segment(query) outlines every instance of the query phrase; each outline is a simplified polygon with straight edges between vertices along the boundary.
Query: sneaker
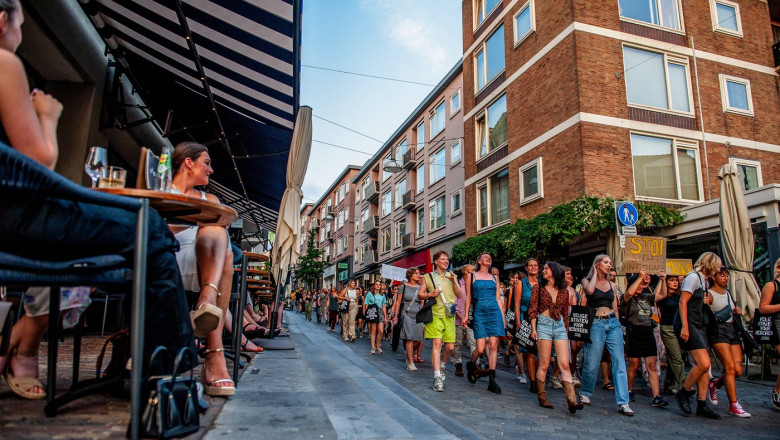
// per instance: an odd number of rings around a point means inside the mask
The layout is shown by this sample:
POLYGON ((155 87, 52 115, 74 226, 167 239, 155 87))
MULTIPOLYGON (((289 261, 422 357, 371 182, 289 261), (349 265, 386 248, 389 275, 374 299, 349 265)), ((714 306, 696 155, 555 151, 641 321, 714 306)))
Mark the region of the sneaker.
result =
POLYGON ((417 368, 413 362, 412 363, 408 363, 406 369, 410 371, 417 371, 417 368))
POLYGON ((551 388, 558 389, 562 389, 563 387, 561 380, 558 376, 552 376, 550 379, 550 384, 551 388))
POLYGON ((624 404, 619 406, 619 413, 622 415, 629 416, 629 417, 634 415, 634 411, 630 408, 628 404, 624 404))
POLYGON ((636 402, 635 397, 633 392, 629 392, 628 395, 629 393, 629 401, 632 402, 636 402))
POLYGON ((652 403, 653 407, 660 408, 668 406, 668 402, 659 395, 653 399, 652 403))
POLYGON ((518 381, 519 379, 520 384, 528 384, 528 378, 526 374, 522 374, 518 376, 518 381))
POLYGON ((694 390, 687 390, 681 387, 676 394, 676 399, 679 407, 682 412, 686 415, 690 415, 692 412, 690 404, 690 397, 694 395, 694 390))
POLYGON ((703 417, 711 419, 718 420, 722 419, 722 417, 708 406, 705 401, 704 405, 698 408, 697 407, 696 416, 703 417))
POLYGON ((715 385, 715 383, 713 380, 709 381, 708 386, 707 398, 712 405, 717 406, 718 404, 718 389, 715 385))
POLYGON ((443 392, 444 390, 444 380, 442 376, 439 376, 434 378, 433 385, 433 390, 439 392, 443 392))
POLYGON ((585 405, 590 405, 591 403, 591 402, 588 396, 583 395, 585 394, 579 393, 579 398, 581 403, 585 405))
POLYGON ((750 418, 751 414, 745 411, 744 410, 738 402, 733 402, 735 403, 731 403, 727 413, 731 414, 731 415, 743 418, 750 418))
POLYGON ((771 392, 771 402, 774 409, 780 411, 780 393, 777 392, 773 390, 771 392))
POLYGON ((581 382, 579 378, 575 376, 573 376, 572 381, 574 386, 577 387, 581 387, 581 382))

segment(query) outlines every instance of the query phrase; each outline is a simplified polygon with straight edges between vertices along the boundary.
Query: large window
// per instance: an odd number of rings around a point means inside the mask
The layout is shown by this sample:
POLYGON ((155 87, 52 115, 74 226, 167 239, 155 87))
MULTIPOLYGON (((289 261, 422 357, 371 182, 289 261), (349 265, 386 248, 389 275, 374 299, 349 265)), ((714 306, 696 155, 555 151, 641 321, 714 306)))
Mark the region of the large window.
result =
POLYGON ((721 91, 723 107, 724 111, 734 113, 753 116, 753 109, 750 84, 749 80, 726 75, 720 74, 719 79, 721 91))
POLYGON ((406 219, 401 219, 395 223, 395 247, 399 247, 401 245, 403 236, 406 235, 406 219))
POLYGON ((481 158, 506 143, 508 138, 507 123, 507 117, 506 96, 505 94, 489 105, 484 113, 478 117, 476 124, 477 146, 477 158, 481 158))
POLYGON ((402 196, 407 192, 406 185, 406 179, 399 181, 395 186, 395 208, 400 208, 402 205, 402 196))
POLYGON ((383 253, 386 252, 390 251, 391 247, 391 230, 389 227, 382 230, 382 236, 381 249, 383 253))
POLYGON ((341 255, 343 253, 344 249, 344 245, 345 243, 343 239, 346 237, 342 236, 341 236, 337 239, 336 252, 337 255, 341 255))
POLYGON ((542 174, 542 158, 540 157, 524 165, 519 168, 520 204, 527 203, 540 198, 543 197, 542 174))
POLYGON ((403 155, 407 152, 407 142, 405 138, 403 141, 396 146, 395 151, 395 159, 400 163, 402 163, 403 159, 403 155))
POLYGON ((460 140, 457 140, 452 144, 450 148, 451 152, 451 166, 453 166, 459 162, 460 162, 461 158, 461 147, 460 140))
POLYGON ((425 122, 423 119, 418 125, 416 131, 416 136, 417 138, 416 143, 416 147, 418 151, 419 151, 425 147, 425 122))
POLYGON ((713 22, 713 31, 720 32, 742 37, 741 19, 739 11, 739 4, 726 0, 710 0, 711 15, 713 22))
POLYGON ((425 218, 424 211, 425 213, 425 208, 421 208, 416 211, 417 229, 417 237, 420 237, 424 235, 425 227, 425 218))
POLYGON ((388 191, 382 194, 381 205, 381 215, 384 216, 390 213, 392 209, 392 202, 391 193, 392 192, 388 191))
POLYGON ((459 88, 456 92, 451 95, 450 100, 450 117, 452 117, 456 112, 460 110, 461 106, 460 97, 460 90, 459 88))
POLYGON ((700 201, 700 190, 698 156, 698 147, 696 143, 672 138, 665 138, 632 133, 631 138, 635 188, 635 193, 637 197, 682 201, 700 201))
POLYGON ((425 167, 424 160, 422 160, 420 165, 416 168, 416 191, 418 194, 424 191, 425 185, 425 175, 424 171, 425 167))
POLYGON ((445 196, 441 196, 429 202, 429 208, 430 230, 431 232, 445 226, 446 222, 445 201, 445 196))
POLYGON ((679 0, 619 0, 620 17, 621 17, 675 30, 681 30, 681 26, 679 0))
POLYGON ((431 111, 430 117, 431 125, 431 139, 437 135, 445 129, 445 101, 442 101, 435 109, 431 111))
POLYGON ((624 45, 623 50, 627 99, 629 104, 688 113, 692 113, 692 109, 687 59, 675 57, 668 54, 653 52, 624 45))
POLYGON ((529 0, 514 16, 513 22, 514 24, 514 37, 515 47, 519 44, 529 35, 535 30, 535 21, 533 0, 529 0))
POLYGON ((494 33, 489 37, 485 41, 475 54, 476 76, 476 91, 480 90, 495 77, 504 70, 505 66, 504 35, 504 25, 498 27, 494 33))
POLYGON ((498 224, 509 220, 509 174, 508 169, 504 169, 483 182, 477 187, 478 215, 478 228, 483 228, 498 224))
POLYGON ((743 192, 762 186, 762 182, 761 167, 759 162, 747 159, 729 158, 729 163, 734 165, 737 169, 739 182, 743 192))
POLYGON ((430 156, 429 173, 429 182, 431 185, 445 177, 446 169, 446 148, 442 148, 430 156))
POLYGON ((343 208, 339 213, 339 228, 343 227, 346 222, 346 212, 343 208))
POLYGON ((460 213, 462 209, 462 190, 460 189, 455 192, 451 194, 451 213, 454 215, 460 213))
POLYGON ((475 28, 479 26, 491 12, 502 0, 474 0, 474 14, 475 28))
POLYGON ((383 182, 390 178, 392 174, 393 173, 384 170, 384 164, 388 161, 392 159, 392 153, 388 153, 385 157, 380 166, 382 167, 382 180, 383 182))

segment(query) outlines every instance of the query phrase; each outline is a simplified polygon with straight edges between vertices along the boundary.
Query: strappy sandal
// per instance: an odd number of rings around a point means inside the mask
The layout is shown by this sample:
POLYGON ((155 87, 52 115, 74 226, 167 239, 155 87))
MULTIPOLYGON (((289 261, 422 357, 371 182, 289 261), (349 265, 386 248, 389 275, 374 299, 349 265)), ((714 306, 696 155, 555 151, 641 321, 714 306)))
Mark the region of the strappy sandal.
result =
POLYGON ((22 354, 17 351, 19 350, 15 350, 8 356, 6 366, 3 375, 10 388, 16 395, 29 400, 38 400, 45 399, 47 396, 46 392, 40 394, 29 392, 33 388, 38 387, 45 389, 43 385, 38 379, 37 377, 15 377, 11 368, 11 360, 13 356, 22 356, 27 357, 36 356, 37 358, 38 353, 28 354, 22 354))
MULTIPOLYGON (((216 329, 221 323, 224 311, 215 305, 204 302, 194 310, 190 312, 194 336, 200 338, 204 337, 210 332, 216 329)), ((207 282, 203 287, 212 287, 217 293, 217 298, 221 297, 221 293, 216 285, 207 282)))
POLYGON ((604 382, 602 386, 602 389, 605 390, 613 390, 615 389, 613 384, 610 382, 604 382))
MULTIPOLYGON (((222 379, 218 379, 207 382, 205 378, 205 365, 201 372, 200 378, 204 388, 204 393, 210 396, 219 397, 226 397, 235 395, 236 390, 233 379, 228 378, 222 379), (221 384, 230 382, 231 386, 216 386, 217 384, 221 384)), ((205 355, 215 352, 225 352, 224 348, 218 348, 216 349, 209 349, 205 350, 205 355)))
POLYGON ((251 353, 259 353, 263 352, 263 348, 257 345, 255 349, 251 349, 247 348, 248 342, 248 341, 241 344, 241 351, 251 353))
POLYGON ((247 338, 251 339, 263 336, 266 334, 266 330, 264 328, 260 327, 257 328, 252 330, 247 330, 247 327, 255 325, 255 324, 250 323, 250 324, 245 325, 243 329, 243 333, 247 338))

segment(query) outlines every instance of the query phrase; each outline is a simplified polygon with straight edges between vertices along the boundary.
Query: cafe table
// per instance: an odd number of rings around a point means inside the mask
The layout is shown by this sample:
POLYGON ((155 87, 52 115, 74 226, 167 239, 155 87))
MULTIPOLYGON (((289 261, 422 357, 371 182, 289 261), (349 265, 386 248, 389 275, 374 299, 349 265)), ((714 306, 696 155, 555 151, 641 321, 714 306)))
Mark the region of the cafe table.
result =
POLYGON ((192 197, 180 194, 133 188, 94 188, 96 190, 118 195, 147 199, 151 208, 155 209, 168 223, 175 224, 205 226, 210 225, 227 226, 233 223, 237 218, 237 213, 233 208, 219 203, 197 197, 192 197))

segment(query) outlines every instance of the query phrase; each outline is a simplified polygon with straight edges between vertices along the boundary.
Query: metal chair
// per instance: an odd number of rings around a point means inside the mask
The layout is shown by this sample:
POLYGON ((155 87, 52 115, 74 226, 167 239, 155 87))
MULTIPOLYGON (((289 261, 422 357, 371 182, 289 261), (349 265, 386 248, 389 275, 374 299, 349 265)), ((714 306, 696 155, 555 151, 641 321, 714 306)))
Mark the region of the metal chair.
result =
MULTIPOLYGON (((144 323, 147 236, 148 232, 148 201, 112 195, 81 187, 0 142, 0 197, 43 195, 52 200, 59 199, 124 209, 137 215, 133 270, 125 268, 125 258, 119 255, 100 255, 68 261, 51 261, 21 257, 4 251, 0 239, 0 285, 13 286, 23 285, 42 286, 51 286, 48 338, 48 390, 46 412, 47 416, 54 416, 58 407, 85 394, 76 387, 72 387, 68 394, 56 399, 56 367, 60 301, 59 287, 87 285, 94 286, 126 284, 132 282, 133 291, 131 356, 135 360, 143 359, 144 323)), ((138 438, 141 412, 141 380, 142 368, 136 367, 131 370, 131 419, 128 433, 131 438, 138 438)), ((74 382, 78 377, 78 358, 74 357, 74 382)), ((90 387, 88 394, 96 390, 90 387)))

